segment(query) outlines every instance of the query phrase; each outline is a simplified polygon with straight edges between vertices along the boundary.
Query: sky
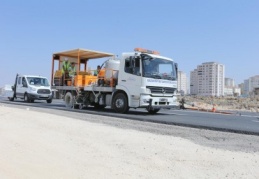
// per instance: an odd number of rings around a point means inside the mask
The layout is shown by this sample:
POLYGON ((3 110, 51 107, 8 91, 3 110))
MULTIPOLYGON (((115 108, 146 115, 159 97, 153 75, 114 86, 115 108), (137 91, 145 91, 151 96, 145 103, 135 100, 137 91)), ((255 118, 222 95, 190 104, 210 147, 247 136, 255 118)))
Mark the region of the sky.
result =
POLYGON ((204 62, 217 62, 225 65, 225 77, 233 78, 237 85, 252 76, 259 75, 259 0, 253 0, 174 0, 111 0, 107 1, 103 0, 28 0, 24 1, 16 0, 0 0, 0 65, 0 87, 6 84, 13 84, 17 73, 21 74, 40 75, 51 79, 51 62, 53 53, 72 49, 81 48, 112 53, 120 56, 124 52, 132 52, 134 48, 139 47, 159 51, 161 55, 171 58, 178 63, 179 70, 184 71, 189 78, 191 71, 204 62))

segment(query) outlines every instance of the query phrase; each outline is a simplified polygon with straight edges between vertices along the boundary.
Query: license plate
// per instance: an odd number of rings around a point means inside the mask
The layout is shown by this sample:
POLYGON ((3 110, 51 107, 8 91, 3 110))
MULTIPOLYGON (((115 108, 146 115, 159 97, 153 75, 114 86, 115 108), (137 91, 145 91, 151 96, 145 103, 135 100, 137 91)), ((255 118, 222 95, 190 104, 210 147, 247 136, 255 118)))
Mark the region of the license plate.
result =
POLYGON ((162 98, 158 101, 163 102, 167 102, 167 99, 163 98, 162 98))
POLYGON ((41 97, 48 97, 48 95, 41 95, 41 97))

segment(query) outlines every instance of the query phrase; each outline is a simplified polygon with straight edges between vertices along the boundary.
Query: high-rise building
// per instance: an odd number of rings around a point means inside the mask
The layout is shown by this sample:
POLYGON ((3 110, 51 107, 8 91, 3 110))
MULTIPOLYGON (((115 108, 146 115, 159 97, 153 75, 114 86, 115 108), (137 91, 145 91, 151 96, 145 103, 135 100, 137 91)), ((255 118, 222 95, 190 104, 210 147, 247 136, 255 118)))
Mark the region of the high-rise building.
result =
POLYGON ((182 72, 183 71, 178 71, 178 81, 177 86, 178 92, 179 92, 183 95, 187 94, 187 78, 186 73, 182 72))
POLYGON ((196 68, 195 70, 191 71, 190 76, 190 94, 193 95, 197 95, 198 93, 198 72, 196 68))
POLYGON ((259 75, 255 75, 257 76, 250 77, 249 79, 244 80, 244 94, 246 95, 253 94, 255 90, 255 89, 259 88, 259 75))
POLYGON ((241 94, 241 88, 237 86, 235 86, 235 83, 233 79, 229 78, 225 78, 225 83, 224 92, 224 96, 240 96, 241 94))
POLYGON ((225 78, 225 87, 234 87, 235 85, 234 80, 231 78, 225 78))
POLYGON ((244 83, 242 83, 237 86, 239 87, 241 91, 241 95, 244 95, 244 83))
POLYGON ((247 95, 249 94, 249 79, 245 79, 247 80, 244 80, 244 94, 247 95))
POLYGON ((190 78, 190 91, 192 95, 211 96, 223 96, 224 94, 224 85, 225 73, 225 69, 224 65, 214 62, 207 62, 197 66, 197 67, 198 68, 193 71, 191 71, 190 78))

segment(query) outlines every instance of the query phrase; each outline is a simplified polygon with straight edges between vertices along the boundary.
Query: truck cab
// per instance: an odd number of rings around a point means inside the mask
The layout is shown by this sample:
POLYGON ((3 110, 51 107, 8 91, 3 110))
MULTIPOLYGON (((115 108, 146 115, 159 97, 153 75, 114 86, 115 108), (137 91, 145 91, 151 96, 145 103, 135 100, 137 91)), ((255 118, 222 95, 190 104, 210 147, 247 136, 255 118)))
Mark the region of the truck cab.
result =
POLYGON ((52 94, 50 85, 47 78, 46 77, 30 75, 18 75, 16 76, 15 85, 12 87, 13 91, 13 95, 10 97, 9 98, 10 101, 12 101, 16 98, 18 98, 22 99, 26 102, 34 102, 34 100, 46 100, 47 103, 51 103, 52 101, 52 94))
POLYGON ((154 51, 149 51, 145 49, 140 48, 136 48, 134 52, 127 53, 123 53, 118 77, 118 84, 116 88, 118 90, 124 91, 127 96, 128 102, 129 107, 134 108, 146 108, 151 113, 155 113, 162 108, 178 108, 179 106, 176 95, 177 85, 177 64, 171 59, 166 57, 160 56, 158 52, 154 51))

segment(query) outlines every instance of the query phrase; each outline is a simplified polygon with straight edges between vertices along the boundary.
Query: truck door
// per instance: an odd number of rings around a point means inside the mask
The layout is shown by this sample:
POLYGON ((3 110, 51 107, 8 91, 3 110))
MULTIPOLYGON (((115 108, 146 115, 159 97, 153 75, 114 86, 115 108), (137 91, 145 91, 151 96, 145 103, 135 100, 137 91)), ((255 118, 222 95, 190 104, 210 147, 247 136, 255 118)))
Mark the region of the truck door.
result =
POLYGON ((129 98, 129 103, 130 107, 138 107, 139 105, 139 101, 141 90, 141 78, 142 80, 141 73, 141 67, 140 58, 138 57, 132 56, 128 56, 130 57, 125 58, 124 72, 124 75, 120 75, 121 79, 120 78, 121 85, 125 87, 129 93, 128 95, 130 99, 129 98))
POLYGON ((16 89, 17 97, 18 95, 21 99, 22 98, 24 97, 24 93, 25 93, 28 87, 27 81, 26 81, 25 77, 20 77, 19 76, 19 80, 21 78, 20 82, 21 83, 17 85, 17 91, 16 89))

